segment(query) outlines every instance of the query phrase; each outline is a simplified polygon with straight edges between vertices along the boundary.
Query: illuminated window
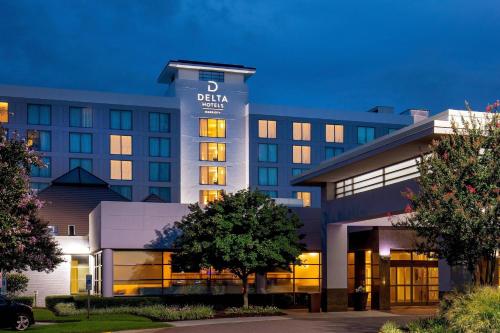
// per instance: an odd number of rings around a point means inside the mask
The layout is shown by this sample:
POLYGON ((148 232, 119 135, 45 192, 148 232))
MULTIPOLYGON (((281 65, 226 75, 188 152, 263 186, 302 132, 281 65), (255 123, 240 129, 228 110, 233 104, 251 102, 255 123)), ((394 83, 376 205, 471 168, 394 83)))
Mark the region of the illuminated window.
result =
POLYGON ((150 194, 154 194, 156 195, 166 202, 171 202, 171 191, 170 187, 149 187, 149 192, 150 194))
POLYGON ((70 116, 70 127, 74 127, 91 128, 92 126, 92 111, 90 108, 82 107, 71 107, 69 108, 70 116))
POLYGON ((311 160, 310 156, 311 150, 310 146, 295 146, 294 144, 293 149, 293 163, 302 164, 310 164, 311 160))
POLYGON ((293 193, 294 198, 299 199, 303 201, 303 207, 310 207, 311 205, 311 192, 295 191, 293 193))
POLYGON ((149 113, 149 131, 154 132, 166 132, 164 133, 170 132, 170 114, 166 113, 159 113, 153 112, 155 113, 149 113))
POLYGON ((204 204, 208 204, 210 202, 221 199, 222 198, 223 190, 201 190, 199 191, 200 197, 200 203, 204 204))
POLYGON ((276 168, 258 167, 258 184, 264 186, 274 186, 278 185, 278 168, 276 168))
POLYGON ((205 166, 200 166, 200 184, 205 185, 209 184, 220 185, 226 185, 226 172, 225 167, 205 166))
POLYGON ((9 115, 8 111, 9 105, 7 102, 0 102, 0 123, 8 123, 9 119, 9 115))
POLYGON ((92 168, 93 162, 92 164, 92 159, 76 158, 70 158, 69 161, 69 169, 71 170, 77 167, 81 167, 83 169, 87 171, 92 172, 92 168))
POLYGON ((216 71, 199 70, 199 80, 202 81, 209 81, 224 82, 224 72, 216 71))
POLYGON ((88 133, 69 133, 70 144, 69 147, 69 151, 73 153, 92 153, 92 134, 88 133))
POLYGON ((28 104, 28 124, 35 125, 50 125, 51 123, 51 106, 49 105, 32 104, 28 104))
POLYGON ((124 135, 110 135, 110 154, 132 155, 132 136, 124 135))
POLYGON ((311 141, 311 124, 307 123, 293 122, 293 140, 311 141))
POLYGON ((32 165, 31 168, 30 175, 33 177, 51 177, 51 158, 49 157, 42 157, 42 161, 44 164, 44 166, 40 167, 32 165))
POLYGON ((277 162, 278 158, 277 145, 275 144, 259 144, 258 147, 258 160, 261 162, 277 162))
POLYGON ((224 119, 203 118, 199 118, 199 132, 201 137, 209 137, 224 138, 226 135, 226 124, 224 119))
POLYGON ((110 186, 111 189, 112 190, 118 193, 124 197, 130 200, 132 200, 132 186, 122 185, 114 185, 110 186))
POLYGON ((156 157, 170 157, 170 138, 149 138, 149 156, 156 157))
POLYGON ((126 110, 110 110, 110 129, 127 130, 132 130, 132 111, 126 110))
POLYGON ((371 127, 358 127, 357 130, 357 143, 360 144, 364 144, 369 142, 375 139, 375 128, 371 127))
POLYGON ((152 181, 156 181, 169 182, 170 180, 170 163, 166 162, 150 162, 149 165, 149 180, 152 181))
POLYGON ((270 293, 287 292, 316 292, 321 291, 321 254, 317 252, 306 252, 299 255, 300 265, 290 265, 290 271, 280 270, 266 273, 266 292, 270 293))
POLYGON ((338 125, 326 124, 325 129, 325 138, 326 142, 328 142, 343 143, 344 139, 344 129, 343 125, 338 125))
POLYGON ((72 255, 71 258, 70 284, 70 293, 73 294, 86 293, 86 275, 89 274, 89 260, 88 256, 82 256, 84 255, 78 256, 72 255))
POLYGON ((261 138, 273 138, 273 139, 277 137, 276 132, 276 121, 272 120, 259 120, 258 123, 258 137, 261 138))
POLYGON ((220 161, 218 162, 226 161, 226 143, 204 142, 200 142, 200 160, 205 161, 220 161))
POLYGON ((115 160, 111 160, 110 163, 110 178, 114 180, 132 180, 132 161, 115 160))
POLYGON ((339 147, 325 147, 325 160, 330 159, 339 155, 343 153, 344 151, 344 149, 339 147))
POLYGON ((27 145, 33 149, 35 150, 47 152, 51 151, 51 132, 49 131, 27 130, 27 145))

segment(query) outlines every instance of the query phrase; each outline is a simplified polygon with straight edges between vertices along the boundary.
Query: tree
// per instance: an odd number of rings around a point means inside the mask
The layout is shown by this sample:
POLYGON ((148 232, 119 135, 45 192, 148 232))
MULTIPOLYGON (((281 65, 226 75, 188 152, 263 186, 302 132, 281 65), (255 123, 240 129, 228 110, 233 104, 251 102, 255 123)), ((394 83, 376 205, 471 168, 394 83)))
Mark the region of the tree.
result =
POLYGON ((0 126, 0 254, 0 270, 5 272, 26 270, 30 269, 40 271, 50 271, 63 261, 61 252, 55 240, 50 233, 46 223, 40 220, 37 213, 42 204, 35 194, 30 190, 29 181, 31 166, 44 167, 39 154, 28 147, 27 143, 15 137, 8 140, 5 130, 0 126))
MULTIPOLYGON (((485 113, 487 120, 483 122, 471 112, 466 120, 463 116, 460 123, 452 122, 452 133, 434 140, 429 147, 429 151, 422 155, 418 167, 420 173, 418 194, 408 190, 403 193, 409 201, 405 211, 411 213, 409 218, 395 224, 414 230, 423 240, 418 245, 422 251, 433 251, 441 258, 446 259, 449 264, 465 266, 470 273, 475 284, 494 284, 494 275, 496 264, 496 252, 500 244, 500 227, 499 214, 500 188, 500 154, 499 147, 500 133, 498 113, 485 113)), ((487 111, 495 111, 500 105, 500 101, 488 107, 487 111)))
POLYGON ((243 305, 248 308, 249 275, 256 273, 264 273, 278 268, 289 269, 289 265, 297 260, 305 246, 300 241, 303 236, 297 233, 302 224, 296 214, 290 212, 286 206, 277 204, 270 198, 261 192, 249 190, 241 190, 233 194, 223 194, 222 199, 210 203, 203 208, 196 204, 189 205, 190 213, 174 225, 180 231, 180 235, 175 242, 175 246, 178 250, 174 258, 183 266, 191 269, 208 268, 212 267, 218 271, 227 270, 237 276, 242 282, 243 305))
POLYGON ((7 281, 7 293, 10 297, 17 296, 18 294, 26 291, 28 285, 29 279, 26 275, 19 273, 8 273, 6 277, 7 281))

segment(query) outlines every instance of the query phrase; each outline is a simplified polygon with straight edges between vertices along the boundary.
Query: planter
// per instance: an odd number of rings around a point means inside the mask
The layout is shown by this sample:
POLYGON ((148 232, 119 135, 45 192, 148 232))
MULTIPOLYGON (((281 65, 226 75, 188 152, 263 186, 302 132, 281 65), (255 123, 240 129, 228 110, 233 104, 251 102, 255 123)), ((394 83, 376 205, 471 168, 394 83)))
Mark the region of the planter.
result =
POLYGON ((368 293, 364 292, 357 292, 353 294, 353 306, 355 311, 365 311, 366 309, 367 301, 368 297, 368 293))

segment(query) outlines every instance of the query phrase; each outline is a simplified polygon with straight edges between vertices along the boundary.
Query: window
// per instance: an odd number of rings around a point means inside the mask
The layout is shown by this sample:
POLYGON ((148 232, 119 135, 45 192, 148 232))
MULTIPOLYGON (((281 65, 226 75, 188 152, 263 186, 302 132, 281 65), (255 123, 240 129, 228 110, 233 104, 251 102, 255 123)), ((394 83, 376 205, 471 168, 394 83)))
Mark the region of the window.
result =
POLYGON ((171 202, 171 191, 170 187, 151 187, 149 188, 149 192, 150 194, 154 194, 156 195, 166 202, 171 202))
POLYGON ((48 187, 49 185, 49 183, 35 182, 31 182, 30 185, 31 190, 35 192, 38 192, 48 187))
POLYGON ((307 123, 293 122, 293 140, 311 141, 311 124, 307 123))
POLYGON ((226 185, 226 172, 225 167, 205 166, 200 166, 200 184, 205 185, 211 184, 220 185, 226 185))
POLYGON ((201 118, 199 120, 200 137, 209 137, 224 138, 226 135, 225 131, 226 125, 224 119, 201 118))
POLYGON ((71 170, 77 167, 80 167, 85 170, 92 173, 92 168, 93 164, 92 159, 74 158, 70 158, 69 161, 69 169, 71 170))
POLYGON ((27 133, 27 142, 28 146, 35 150, 49 152, 47 151, 51 151, 51 133, 50 131, 46 131, 28 130, 27 133))
POLYGON ((110 110, 110 129, 127 130, 132 130, 132 111, 126 110, 110 110))
POLYGON ((76 226, 74 225, 68 225, 68 236, 75 236, 76 234, 76 226))
POLYGON ((124 135, 110 135, 110 154, 131 155, 132 155, 132 136, 124 135))
POLYGON ((8 123, 9 118, 8 107, 9 109, 9 104, 6 102, 0 102, 0 123, 8 123))
POLYGON ((88 133, 71 133, 69 134, 70 142, 70 146, 69 151, 73 153, 92 153, 92 134, 88 133))
POLYGON ((51 177, 51 158, 49 157, 42 157, 42 162, 43 162, 45 166, 41 167, 36 166, 32 165, 30 175, 33 177, 51 177))
POLYGON ((258 170, 258 184, 264 186, 274 186, 278 185, 278 169, 276 168, 259 167, 258 170))
POLYGON ((297 176, 304 172, 308 170, 309 169, 303 168, 292 168, 292 176, 297 176))
POLYGON ((225 72, 200 70, 199 73, 199 80, 202 81, 209 81, 224 82, 224 73, 225 72))
POLYGON ((160 162, 150 162, 149 165, 149 180, 152 181, 156 181, 169 182, 170 180, 170 163, 160 162))
POLYGON ((204 142, 200 142, 200 160, 205 161, 216 161, 221 162, 226 161, 226 143, 204 142))
POLYGON ((390 134, 398 130, 399 129, 393 128, 389 128, 387 129, 388 133, 389 134, 390 134))
POLYGON ((375 139, 375 128, 371 127, 358 127, 357 130, 357 140, 358 144, 364 144, 369 142, 375 139))
POLYGON ((278 191, 270 190, 263 190, 259 191, 266 195, 272 198, 277 198, 278 196, 278 191))
POLYGON ((339 147, 325 147, 325 160, 330 159, 339 155, 343 153, 344 151, 344 149, 339 147))
POLYGON ((92 128, 92 111, 90 108, 82 107, 71 107, 69 108, 70 116, 70 127, 92 128))
POLYGON ((311 192, 295 191, 293 193, 293 197, 297 199, 299 199, 303 201, 303 207, 310 207, 311 205, 311 192))
POLYGON ((302 164, 310 164, 311 160, 310 156, 311 150, 310 146, 295 146, 294 144, 293 149, 293 163, 302 164))
POLYGON ((153 113, 149 113, 149 131, 154 132, 162 132, 166 133, 170 132, 170 114, 166 113, 161 113, 151 112, 153 113))
POLYGON ((110 178, 114 180, 132 180, 132 161, 115 160, 111 160, 110 163, 110 178))
POLYGON ((343 143, 344 139, 344 129, 343 125, 338 125, 326 124, 325 129, 326 133, 325 134, 325 138, 326 142, 328 142, 343 143))
POLYGON ((149 138, 149 156, 156 157, 170 157, 170 138, 149 138))
POLYGON ((50 234, 53 236, 57 236, 58 234, 57 227, 52 225, 48 225, 47 228, 48 229, 50 234))
POLYGON ((259 144, 258 147, 258 160, 261 162, 277 162, 278 159, 277 154, 277 145, 275 144, 259 144))
POLYGON ((273 139, 277 137, 276 132, 276 121, 272 120, 259 120, 258 123, 258 137, 261 138, 273 138, 273 139))
POLYGON ((28 104, 28 124, 33 125, 51 125, 51 107, 50 105, 28 104))
POLYGON ((87 255, 83 256, 79 256, 71 255, 70 282, 70 294, 81 294, 86 293, 86 275, 90 273, 89 268, 89 256, 87 255))
POLYGON ((113 185, 109 187, 114 191, 118 193, 124 197, 130 200, 132 200, 132 186, 118 185, 113 185))
POLYGON ((221 199, 222 198, 223 190, 201 190, 199 191, 200 197, 200 201, 199 202, 203 204, 207 204, 210 202, 221 199))

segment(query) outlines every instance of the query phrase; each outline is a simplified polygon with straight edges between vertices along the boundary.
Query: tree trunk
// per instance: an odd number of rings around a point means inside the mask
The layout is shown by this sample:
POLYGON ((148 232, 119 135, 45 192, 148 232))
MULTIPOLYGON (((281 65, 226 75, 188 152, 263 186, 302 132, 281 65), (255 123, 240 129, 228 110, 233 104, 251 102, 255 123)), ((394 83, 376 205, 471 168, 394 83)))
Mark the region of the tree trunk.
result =
POLYGON ((243 307, 246 308, 249 306, 248 299, 248 276, 244 276, 246 277, 242 278, 243 288, 243 307))
POLYGON ((479 286, 487 285, 491 286, 496 285, 494 280, 496 267, 496 258, 494 254, 487 256, 483 256, 481 259, 476 265, 473 276, 474 280, 474 285, 479 286))

